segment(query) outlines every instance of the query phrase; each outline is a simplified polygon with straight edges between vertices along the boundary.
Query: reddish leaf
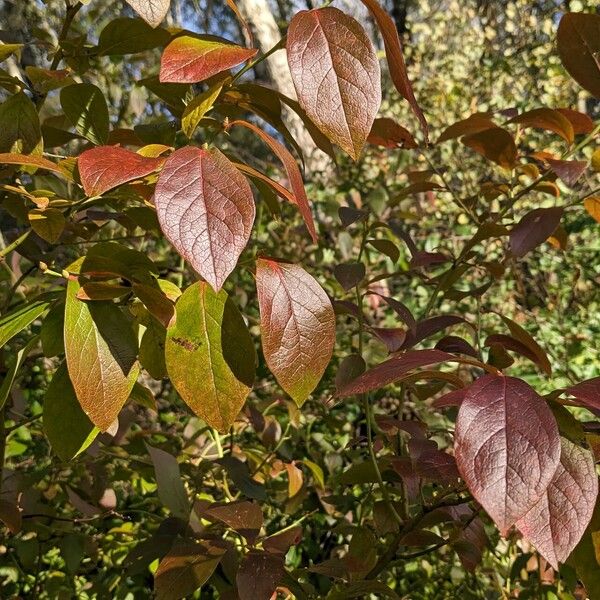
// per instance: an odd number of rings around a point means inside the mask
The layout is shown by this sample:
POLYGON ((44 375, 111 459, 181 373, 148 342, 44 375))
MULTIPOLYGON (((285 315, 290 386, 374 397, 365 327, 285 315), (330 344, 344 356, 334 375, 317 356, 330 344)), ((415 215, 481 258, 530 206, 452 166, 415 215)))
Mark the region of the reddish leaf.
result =
POLYGON ((295 159, 285 147, 258 127, 248 122, 238 120, 230 123, 229 127, 237 125, 245 127, 257 134, 265 142, 266 142, 273 152, 282 162, 286 171, 294 196, 294 203, 298 206, 313 241, 316 243, 317 236, 311 210, 300 171, 295 159))
POLYGON ((467 118, 459 121, 451 125, 442 133, 437 142, 440 143, 450 139, 453 139, 467 135, 475 134, 486 130, 496 128, 496 124, 491 119, 487 113, 475 113, 467 118))
POLYGON ((256 279, 261 320, 262 347, 267 364, 284 390, 301 406, 317 385, 331 358, 335 339, 335 317, 330 300, 317 281, 298 265, 260 258, 257 262, 256 279))
POLYGON ((345 291, 348 291, 360 283, 366 275, 366 270, 365 266, 362 262, 358 263, 353 263, 336 265, 334 269, 334 275, 337 280, 345 291))
POLYGON ((377 296, 385 301, 396 313, 411 331, 414 335, 416 332, 417 324, 409 308, 401 302, 393 298, 381 295, 380 293, 370 291, 369 294, 377 296))
POLYGON ((593 411, 600 411, 600 377, 596 377, 579 383, 566 389, 567 393, 575 397, 580 405, 593 411))
POLYGON ((594 129, 594 123, 588 115, 572 109, 566 108, 555 109, 569 120, 573 128, 575 135, 582 134, 588 134, 594 129))
POLYGON ((395 148, 408 148, 412 149, 417 148, 417 144, 412 135, 408 130, 398 124, 392 118, 377 118, 374 122, 370 132, 366 141, 370 144, 392 149, 395 148))
POLYGON ((236 576, 237 591, 240 600, 270 600, 285 574, 284 561, 282 556, 255 550, 249 552, 243 560, 236 576))
POLYGON ((212 504, 207 508, 202 511, 202 516, 212 520, 217 520, 222 522, 242 535, 253 545, 259 533, 263 523, 263 516, 262 511, 259 505, 253 502, 243 500, 226 503, 216 504, 212 504))
POLYGON ((412 85, 408 77, 405 64, 401 42, 399 38, 396 26, 392 19, 376 0, 361 0, 371 13, 377 24, 383 39, 390 75, 398 92, 408 101, 414 113, 420 122, 426 144, 428 141, 428 126, 424 115, 414 95, 412 85))
POLYGON ((216 74, 236 66, 250 59, 257 53, 257 49, 241 47, 235 44, 184 35, 174 39, 165 49, 161 58, 161 65, 159 78, 161 83, 194 83, 206 80, 216 74))
POLYGON ((570 187, 574 186, 585 171, 587 167, 587 161, 579 161, 557 160, 549 158, 548 157, 547 162, 552 170, 564 183, 570 187))
MULTIPOLYGON (((530 347, 514 337, 502 334, 494 334, 487 337, 484 343, 484 346, 491 346, 494 344, 499 344, 507 350, 512 350, 529 359, 539 365, 538 356, 530 347)), ((543 365, 540 365, 541 366, 543 371, 543 365)))
POLYGON ((32 166, 37 167, 60 174, 64 175, 64 171, 60 169, 59 165, 49 160, 37 155, 27 155, 15 153, 0 153, 0 164, 7 164, 23 166, 32 166))
POLYGON ((535 545, 537 549, 556 570, 559 562, 565 562, 582 537, 592 517, 598 493, 598 478, 596 474, 593 454, 588 450, 576 445, 565 438, 561 438, 561 450, 560 463, 549 485, 539 501, 528 513, 517 522, 517 526, 524 536, 535 545))
POLYGON ((479 355, 475 348, 465 340, 457 336, 450 335, 442 338, 436 343, 435 348, 446 352, 457 354, 462 354, 474 357, 479 359, 479 355))
POLYGON ((150 158, 117 146, 100 146, 83 152, 78 158, 78 167, 82 184, 87 196, 98 196, 125 183, 142 178, 159 169, 164 162, 165 158, 150 158))
POLYGON ((549 238, 559 225, 563 212, 563 207, 553 207, 551 208, 541 208, 535 209, 526 214, 513 228, 510 233, 510 245, 512 253, 517 257, 521 257, 541 244, 549 238))
POLYGON ((516 163, 518 152, 513 137, 507 130, 499 127, 494 127, 462 138, 461 142, 483 156, 504 168, 511 169, 516 163))
POLYGON ((557 426, 551 411, 545 402, 527 383, 515 378, 489 375, 481 378, 470 387, 460 407, 456 424, 455 441, 455 452, 458 468, 473 495, 494 520, 503 535, 538 502, 556 471, 560 458, 560 440, 557 426))
POLYGON ((402 328, 391 328, 369 327, 368 330, 384 344, 390 353, 399 351, 406 338, 406 330, 402 328))
POLYGON ((511 119, 508 123, 518 123, 526 127, 530 127, 543 129, 551 131, 559 135, 570 144, 573 142, 575 133, 570 121, 567 117, 556 110, 548 108, 539 108, 533 110, 527 111, 511 119))
POLYGON ((381 101, 380 67, 373 45, 362 27, 359 23, 335 7, 298 12, 289 24, 287 46, 288 62, 300 104, 310 118, 324 134, 356 160, 359 156, 370 131, 381 101))
POLYGON ((164 19, 169 9, 171 0, 127 0, 128 4, 150 25, 153 27, 157 27, 164 19))
POLYGON ((248 242, 255 216, 255 205, 249 183, 226 157, 216 149, 209 150, 193 147, 185 147, 173 153, 165 163, 156 187, 155 200, 158 217, 162 230, 182 257, 189 261, 192 267, 206 279, 215 290, 219 290, 235 266, 238 258, 248 242))
POLYGON ((467 323, 464 318, 457 315, 437 315, 439 316, 430 317, 417 323, 414 333, 411 331, 407 336, 406 342, 402 345, 404 349, 411 348, 421 341, 428 338, 433 335, 450 327, 462 323, 467 323))
POLYGON ((279 532, 263 540, 263 548, 268 552, 276 554, 281 554, 285 555, 291 546, 296 545, 299 543, 302 537, 302 527, 296 526, 290 529, 279 532))
POLYGON ((460 406, 466 395, 468 390, 465 388, 460 388, 462 389, 457 389, 445 394, 438 398, 433 401, 432 406, 436 408, 444 408, 452 406, 460 406))
POLYGON ((437 350, 415 350, 392 358, 370 369, 360 376, 337 390, 336 397, 344 397, 368 392, 385 386, 392 383, 414 369, 454 359, 453 355, 437 350))
POLYGON ((600 98, 600 62, 598 58, 600 51, 600 15, 585 13, 570 13, 564 14, 560 22, 557 33, 557 40, 559 55, 564 66, 571 76, 584 88, 597 98, 600 98))
POLYGON ((21 530, 22 522, 21 513, 18 506, 8 500, 0 498, 0 521, 6 525, 6 526, 12 534, 16 534, 21 530))

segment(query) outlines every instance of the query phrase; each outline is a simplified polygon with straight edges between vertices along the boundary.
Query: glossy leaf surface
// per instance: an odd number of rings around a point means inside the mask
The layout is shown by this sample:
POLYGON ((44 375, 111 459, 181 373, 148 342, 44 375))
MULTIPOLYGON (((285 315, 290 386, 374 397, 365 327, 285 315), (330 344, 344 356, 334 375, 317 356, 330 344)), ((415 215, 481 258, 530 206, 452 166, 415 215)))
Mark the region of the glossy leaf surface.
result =
POLYGON ((560 459, 560 440, 557 426, 551 411, 542 398, 526 383, 516 378, 490 375, 481 378, 469 388, 458 413, 455 436, 455 454, 459 471, 472 493, 494 520, 503 535, 538 502, 555 473, 560 459))
POLYGON ((289 26, 287 46, 288 62, 300 104, 310 118, 324 134, 356 160, 359 156, 369 134, 381 101, 380 68, 372 43, 359 23, 336 8, 327 8, 303 11, 295 15, 289 26))
POLYGON ((240 313, 224 291, 217 293, 204 281, 189 286, 177 302, 175 321, 168 327, 165 349, 166 364, 171 381, 187 405, 211 426, 223 432, 227 431, 234 421, 251 389, 254 379, 256 358, 252 340, 240 313))
POLYGON ((517 522, 517 527, 556 570, 559 563, 565 562, 582 537, 592 517, 598 494, 598 477, 595 470, 594 456, 590 451, 575 444, 565 438, 561 438, 561 452, 560 463, 549 485, 539 501, 528 513, 517 522))
POLYGON ((215 149, 209 150, 186 146, 172 154, 164 165, 156 187, 155 202, 158 217, 162 230, 182 257, 189 261, 193 268, 208 281, 215 290, 219 290, 235 266, 238 258, 248 242, 255 216, 255 205, 251 189, 246 179, 221 152, 215 149))
POLYGON ((267 364, 279 383, 298 405, 302 405, 319 382, 332 355, 335 338, 335 317, 329 298, 316 280, 298 265, 260 258, 257 262, 256 279, 261 321, 261 330, 263 350, 267 364))

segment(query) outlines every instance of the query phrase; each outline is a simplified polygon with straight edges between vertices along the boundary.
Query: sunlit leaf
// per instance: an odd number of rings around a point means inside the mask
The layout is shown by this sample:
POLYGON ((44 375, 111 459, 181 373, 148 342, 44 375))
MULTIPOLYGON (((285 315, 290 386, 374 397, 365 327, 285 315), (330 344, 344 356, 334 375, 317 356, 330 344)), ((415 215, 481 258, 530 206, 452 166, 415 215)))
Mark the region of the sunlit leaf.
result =
POLYGON ((287 44, 288 62, 300 104, 310 118, 324 134, 356 160, 359 156, 369 134, 381 101, 380 67, 372 43, 359 23, 336 8, 328 7, 297 13, 289 24, 287 44))
POLYGON ((165 351, 167 369, 173 385, 190 408, 210 425, 223 432, 227 431, 234 421, 251 389, 254 379, 256 357, 252 340, 240 313, 224 291, 217 293, 204 281, 189 286, 177 302, 175 319, 168 328, 165 351))
POLYGON ((301 406, 319 382, 331 358, 335 339, 335 319, 330 300, 317 281, 298 265, 260 258, 257 262, 256 278, 261 320, 261 330, 263 350, 267 364, 284 390, 291 396, 301 406))
POLYGON ((152 27, 156 27, 163 21, 169 10, 171 0, 127 0, 128 4, 152 27))
POLYGON ((219 290, 235 266, 238 258, 248 241, 255 216, 255 204, 249 184, 245 178, 221 152, 215 149, 208 150, 194 147, 185 147, 172 154, 164 165, 156 187, 155 203, 161 228, 176 249, 211 285, 215 290, 219 290))
POLYGON ((455 437, 455 452, 458 468, 471 492, 497 524, 502 534, 506 535, 508 529, 531 510, 541 497, 554 475, 560 461, 560 440, 556 422, 548 405, 528 384, 516 378, 490 375, 481 378, 469 388, 458 413, 455 437))
POLYGON ((526 214, 510 231, 510 245, 512 253, 518 257, 523 256, 544 242, 551 236, 558 226, 563 213, 563 207, 555 207, 551 208, 541 208, 535 209, 526 214))

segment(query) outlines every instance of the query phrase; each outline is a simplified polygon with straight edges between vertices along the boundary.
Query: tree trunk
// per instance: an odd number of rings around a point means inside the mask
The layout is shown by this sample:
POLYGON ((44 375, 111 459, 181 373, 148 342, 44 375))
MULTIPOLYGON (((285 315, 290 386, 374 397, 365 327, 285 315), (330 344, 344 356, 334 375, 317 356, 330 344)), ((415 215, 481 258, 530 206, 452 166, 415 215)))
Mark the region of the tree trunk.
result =
MULTIPOLYGON (((249 25, 255 38, 255 42, 263 53, 269 50, 278 43, 281 38, 280 32, 267 0, 238 0, 237 4, 242 15, 249 25)), ((284 122, 303 151, 307 172, 313 173, 321 171, 328 171, 330 164, 330 158, 317 148, 298 115, 283 105, 283 114, 284 122)), ((265 74, 271 85, 276 89, 287 96, 296 99, 295 91, 287 63, 285 50, 279 50, 267 58, 261 65, 265 65, 265 74)))

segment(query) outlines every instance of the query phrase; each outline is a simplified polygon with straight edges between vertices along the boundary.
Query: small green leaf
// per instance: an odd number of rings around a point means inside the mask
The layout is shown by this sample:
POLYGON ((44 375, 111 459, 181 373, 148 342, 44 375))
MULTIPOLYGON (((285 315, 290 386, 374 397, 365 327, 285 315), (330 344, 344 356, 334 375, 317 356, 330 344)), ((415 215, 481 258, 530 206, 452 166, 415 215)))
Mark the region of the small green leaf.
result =
POLYGON ((0 386, 0 411, 5 403, 20 368, 31 350, 39 341, 39 337, 37 335, 25 345, 22 349, 18 351, 0 386))
POLYGON ((10 97, 0 105, 0 152, 4 153, 37 154, 42 154, 43 145, 39 118, 34 104, 24 93, 20 92, 10 97))
POLYGON ((108 139, 110 125, 107 104, 101 90, 96 85, 82 83, 69 86, 61 90, 60 97, 61 105, 65 114, 78 133, 97 145, 105 144, 108 139))
POLYGON ((197 96, 189 103, 184 111, 182 118, 182 130, 189 139, 193 137, 195 130, 203 117, 209 112, 220 93, 226 80, 221 79, 205 91, 197 96))
POLYGON ((21 305, 0 317, 0 347, 4 346, 10 339, 25 329, 34 321, 50 306, 51 301, 38 299, 25 304, 21 305))
POLYGON ((253 343, 242 316, 224 291, 216 293, 207 282, 199 282, 187 288, 176 304, 176 315, 174 321, 168 329, 165 352, 167 369, 173 384, 189 407, 211 426, 223 432, 227 431, 234 421, 251 389, 255 374, 256 355, 253 343))
POLYGON ((44 403, 43 421, 44 431, 54 451, 64 461, 71 460, 85 450, 93 441, 99 432, 80 407, 67 371, 66 363, 64 361, 55 373, 46 393, 44 403))

